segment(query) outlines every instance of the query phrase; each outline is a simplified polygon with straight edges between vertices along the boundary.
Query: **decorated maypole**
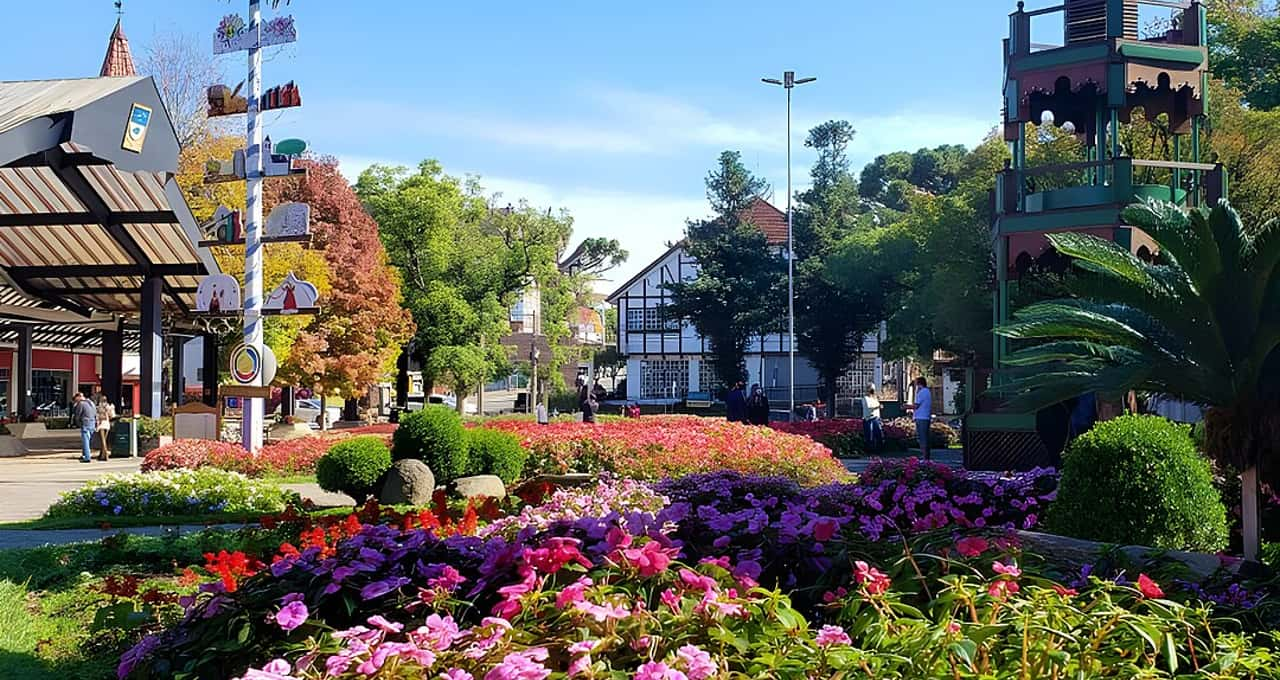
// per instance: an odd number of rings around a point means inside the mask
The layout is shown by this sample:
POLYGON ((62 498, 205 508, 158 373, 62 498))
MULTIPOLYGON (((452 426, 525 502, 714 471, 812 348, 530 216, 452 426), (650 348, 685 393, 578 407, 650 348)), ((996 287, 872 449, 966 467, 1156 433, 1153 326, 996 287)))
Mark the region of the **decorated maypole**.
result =
POLYGON ((205 278, 197 292, 196 311, 215 318, 243 315, 243 342, 231 351, 231 375, 237 386, 222 392, 242 400, 242 444, 250 453, 262 447, 265 400, 275 373, 275 357, 263 341, 263 315, 315 313, 317 302, 316 287, 289 274, 269 296, 263 297, 264 244, 272 242, 309 240, 309 205, 287 202, 276 206, 263 224, 263 179, 305 173, 296 160, 307 149, 304 141, 287 139, 273 147, 269 137, 264 138, 261 111, 302 105, 298 89, 293 83, 272 88, 264 95, 261 83, 261 51, 265 48, 297 41, 292 16, 278 17, 264 24, 261 20, 260 0, 249 0, 248 23, 234 13, 223 18, 214 37, 214 55, 248 51, 248 79, 232 89, 220 84, 208 88, 209 116, 246 115, 247 146, 228 161, 212 160, 207 164, 205 183, 244 181, 246 185, 246 216, 221 206, 204 229, 207 238, 200 245, 245 246, 245 267, 243 296, 237 281, 224 273, 205 278), (240 88, 247 83, 243 96, 240 88))

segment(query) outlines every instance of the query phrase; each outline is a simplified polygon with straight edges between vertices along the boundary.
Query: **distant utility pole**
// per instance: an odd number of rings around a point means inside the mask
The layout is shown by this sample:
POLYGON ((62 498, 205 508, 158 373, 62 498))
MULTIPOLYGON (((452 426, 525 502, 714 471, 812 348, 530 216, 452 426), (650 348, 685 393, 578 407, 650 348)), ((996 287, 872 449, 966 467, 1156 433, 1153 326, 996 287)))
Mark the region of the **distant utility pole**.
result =
POLYGON ((783 79, 762 78, 762 82, 783 87, 786 92, 786 150, 787 181, 786 198, 787 231, 788 297, 788 344, 789 366, 789 410, 788 421, 795 417, 795 356, 794 269, 793 229, 792 208, 791 127, 791 108, 792 90, 796 86, 816 81, 816 77, 795 78, 795 71, 785 71, 783 79))

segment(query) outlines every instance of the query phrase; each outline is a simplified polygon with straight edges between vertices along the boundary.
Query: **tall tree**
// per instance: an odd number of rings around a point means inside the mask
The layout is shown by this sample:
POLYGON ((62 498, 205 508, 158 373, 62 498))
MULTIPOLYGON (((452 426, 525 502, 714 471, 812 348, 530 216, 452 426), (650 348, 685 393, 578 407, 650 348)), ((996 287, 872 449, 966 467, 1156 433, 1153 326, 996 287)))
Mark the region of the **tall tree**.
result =
POLYGON ((387 376, 402 346, 414 332, 411 318, 401 306, 401 288, 398 272, 390 267, 378 233, 378 224, 366 213, 354 191, 338 171, 336 160, 330 157, 305 159, 306 176, 268 182, 266 202, 295 201, 309 204, 314 245, 322 251, 329 270, 330 295, 322 301, 322 311, 298 335, 289 360, 299 384, 312 384, 324 392, 348 399, 357 397, 368 387, 387 376))
POLYGON ((779 329, 783 317, 786 262, 772 251, 763 232, 745 218, 746 210, 765 188, 765 182, 751 174, 742 163, 739 152, 725 151, 719 157, 717 167, 708 174, 706 181, 708 199, 715 214, 712 219, 687 222, 685 248, 698 264, 699 272, 696 279, 668 284, 672 302, 666 310, 671 319, 688 320, 710 344, 711 358, 717 376, 723 384, 730 385, 745 377, 745 354, 751 339, 779 329))
POLYGON ((207 112, 206 88, 221 81, 222 73, 209 49, 207 42, 199 40, 197 36, 170 31, 154 33, 137 67, 139 74, 151 76, 154 80, 165 108, 177 134, 179 145, 184 148, 209 135, 207 112))
POLYGON ((1270 110, 1280 106, 1280 19, 1274 3, 1268 5, 1256 0, 1216 0, 1209 5, 1210 34, 1209 49, 1214 75, 1242 93, 1246 101, 1253 110, 1270 110))
POLYGON ((1151 391, 1206 405, 1206 446, 1210 455, 1244 474, 1246 557, 1257 557, 1257 481, 1280 482, 1280 389, 1274 377, 1280 374, 1280 229, 1273 223, 1247 230, 1228 204, 1185 212, 1174 204, 1149 202, 1125 209, 1123 219, 1151 236, 1160 247, 1162 264, 1147 264, 1117 244, 1087 235, 1067 233, 1049 235, 1050 242, 1091 276, 1080 277, 1070 298, 1039 303, 1016 311, 1013 321, 996 332, 1024 344, 1008 358, 1010 365, 1030 367, 1026 375, 1006 386, 1015 407, 1042 408, 1088 392, 1119 393, 1129 390, 1151 391))

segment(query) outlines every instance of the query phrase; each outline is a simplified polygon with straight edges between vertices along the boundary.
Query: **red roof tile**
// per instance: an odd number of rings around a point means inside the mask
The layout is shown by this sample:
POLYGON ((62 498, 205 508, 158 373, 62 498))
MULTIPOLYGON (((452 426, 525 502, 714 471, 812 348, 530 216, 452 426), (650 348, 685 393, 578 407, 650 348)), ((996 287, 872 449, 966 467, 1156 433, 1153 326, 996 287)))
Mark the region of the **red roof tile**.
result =
POLYGON ((773 245, 785 244, 787 240, 787 220, 784 212, 763 199, 758 197, 753 200, 742 216, 743 221, 753 224, 764 232, 768 242, 773 245))
POLYGON ((128 40, 123 31, 121 21, 118 19, 110 38, 103 64, 100 73, 100 77, 123 77, 136 75, 132 56, 129 47, 128 40))

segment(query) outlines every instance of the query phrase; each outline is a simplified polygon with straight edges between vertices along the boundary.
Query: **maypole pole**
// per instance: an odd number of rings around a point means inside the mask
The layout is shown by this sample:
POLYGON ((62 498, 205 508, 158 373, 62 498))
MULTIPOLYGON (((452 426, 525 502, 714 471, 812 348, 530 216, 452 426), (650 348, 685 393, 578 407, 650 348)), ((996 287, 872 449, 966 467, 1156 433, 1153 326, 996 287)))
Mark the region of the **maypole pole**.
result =
MULTIPOLYGON (((245 248, 245 274, 243 304, 243 332, 244 344, 259 357, 263 357, 262 299, 263 254, 260 237, 263 217, 262 202, 262 188, 263 168, 262 149, 263 135, 260 123, 261 69, 261 23, 260 0, 249 0, 249 25, 250 39, 247 82, 247 144, 245 166, 246 193, 245 248)), ((255 452, 262 447, 264 411, 264 399, 253 397, 245 400, 242 412, 242 445, 248 452, 255 452)), ((260 387, 263 383, 260 370, 250 384, 260 387)))

